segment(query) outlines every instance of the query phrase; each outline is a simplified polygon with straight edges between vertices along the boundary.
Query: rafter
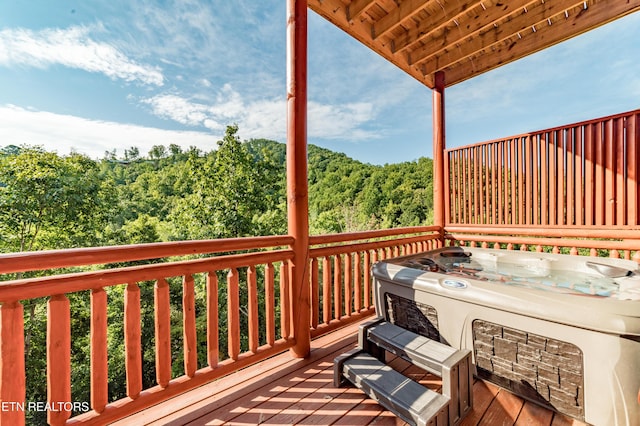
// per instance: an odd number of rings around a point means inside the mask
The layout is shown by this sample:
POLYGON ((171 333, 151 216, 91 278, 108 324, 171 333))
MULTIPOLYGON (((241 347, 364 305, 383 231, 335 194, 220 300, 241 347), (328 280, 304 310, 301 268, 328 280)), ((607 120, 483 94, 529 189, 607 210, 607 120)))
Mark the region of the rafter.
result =
MULTIPOLYGON (((548 8, 558 10, 557 3, 570 3, 572 7, 577 2, 582 2, 582 0, 547 0, 544 4, 539 0, 513 0, 507 5, 494 5, 484 9, 480 8, 481 13, 469 16, 469 11, 466 12, 467 16, 458 16, 460 23, 453 31, 444 31, 442 36, 430 41, 423 46, 411 52, 411 63, 418 63, 438 53, 455 45, 462 44, 463 40, 475 36, 483 31, 488 32, 493 29, 503 31, 503 21, 512 27, 521 26, 509 35, 513 34, 531 24, 526 21, 534 17, 533 11, 544 11, 548 8)), ((540 21, 544 18, 539 18, 535 22, 540 21)))
POLYGON ((454 0, 441 5, 440 13, 432 19, 424 22, 414 29, 408 31, 406 35, 396 40, 394 45, 395 53, 400 53, 405 49, 422 39, 426 38, 434 32, 438 30, 480 4, 483 0, 454 0))
POLYGON ((405 0, 396 8, 373 25, 372 36, 375 39, 386 34, 399 26, 404 21, 418 14, 428 3, 423 0, 405 0))
POLYGON ((371 25, 367 22, 363 22, 357 19, 351 22, 347 21, 347 8, 341 0, 309 0, 308 5, 311 9, 367 46, 377 53, 409 74, 421 83, 429 87, 433 87, 433 77, 424 75, 419 66, 409 66, 406 55, 394 55, 391 51, 390 46, 381 40, 374 41, 371 36, 371 25))
POLYGON ((450 68, 446 70, 447 80, 447 85, 453 85, 496 67, 513 61, 527 55, 541 50, 594 28, 605 24, 621 17, 640 10, 640 0, 618 1, 611 2, 604 0, 591 0, 586 2, 588 7, 579 6, 569 11, 568 18, 564 18, 567 22, 543 26, 534 33, 532 32, 520 39, 517 36, 509 40, 505 40, 492 48, 491 54, 480 55, 450 68))
POLYGON ((346 18, 347 16, 347 21, 351 23, 369 8, 377 1, 375 0, 353 0, 347 7, 346 18))
POLYGON ((485 31, 461 41, 454 46, 448 45, 449 49, 441 50, 436 54, 432 54, 423 58, 417 58, 411 55, 411 61, 415 63, 423 63, 426 73, 434 72, 438 69, 442 69, 462 60, 503 41, 515 37, 519 39, 524 35, 532 32, 534 27, 538 30, 548 30, 552 32, 557 28, 550 28, 550 22, 559 25, 565 25, 565 11, 583 8, 584 0, 556 0, 552 2, 548 1, 544 4, 538 3, 526 12, 522 10, 515 14, 508 20, 496 26, 490 25, 485 31))

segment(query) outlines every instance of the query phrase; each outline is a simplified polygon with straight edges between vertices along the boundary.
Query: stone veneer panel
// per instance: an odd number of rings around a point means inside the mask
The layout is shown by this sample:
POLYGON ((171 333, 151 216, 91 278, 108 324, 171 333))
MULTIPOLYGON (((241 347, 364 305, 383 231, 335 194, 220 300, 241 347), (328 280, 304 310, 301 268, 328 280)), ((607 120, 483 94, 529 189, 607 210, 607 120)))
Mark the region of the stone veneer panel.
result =
POLYGON ((581 350, 573 344, 481 320, 474 320, 473 324, 474 348, 478 376, 500 385, 525 398, 579 419, 584 420, 583 373, 583 360, 581 350))
POLYGON ((392 294, 385 294, 387 310, 387 320, 393 324, 433 340, 440 341, 440 334, 438 330, 438 321, 437 312, 435 308, 429 305, 424 304, 392 294))

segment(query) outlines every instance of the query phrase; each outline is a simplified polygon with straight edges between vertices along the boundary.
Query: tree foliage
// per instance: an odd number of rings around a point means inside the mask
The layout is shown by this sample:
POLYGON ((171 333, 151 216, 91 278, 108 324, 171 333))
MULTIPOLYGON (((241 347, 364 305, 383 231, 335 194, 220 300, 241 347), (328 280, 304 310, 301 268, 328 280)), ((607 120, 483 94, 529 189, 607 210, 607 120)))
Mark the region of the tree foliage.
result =
MULTIPOLYGON (((286 233, 285 145, 264 138, 241 142, 236 125, 227 128, 216 149, 204 153, 195 146, 185 150, 176 145, 154 145, 145 158, 136 147, 129 147, 119 159, 115 150, 106 152, 102 159, 94 160, 79 154, 61 156, 38 147, 8 145, 0 150, 0 253, 87 246, 132 244, 176 240, 209 239, 286 233)), ((428 224, 432 217, 432 161, 425 158, 410 162, 380 166, 365 164, 338 153, 311 145, 308 149, 310 232, 318 234, 428 224)), ((27 367, 27 401, 46 401, 46 299, 25 301, 25 348, 27 367)), ((89 346, 90 310, 89 292, 69 294, 72 313, 72 396, 75 401, 89 401, 89 346)), ((123 305, 124 285, 108 288, 110 400, 125 396, 123 305)), ((144 387, 153 386, 155 382, 153 285, 140 282, 144 387)), ((168 279, 170 287, 174 378, 182 374, 181 281, 176 277, 168 279)), ((197 308, 199 365, 206 363, 205 312, 197 308)), ((220 303, 220 353, 226 352, 226 303, 220 303)), ((204 276, 195 276, 197 306, 204 306, 204 276)), ((239 271, 241 306, 247 300, 246 271, 239 271)), ((219 271, 219 300, 227 298, 224 271, 219 271)), ((37 412, 28 420, 36 424, 45 420, 37 412)), ((246 330, 246 313, 241 313, 241 329, 246 330)), ((247 336, 242 334, 242 345, 246 350, 247 336)), ((258 281, 258 289, 264 289, 264 281, 258 281)))

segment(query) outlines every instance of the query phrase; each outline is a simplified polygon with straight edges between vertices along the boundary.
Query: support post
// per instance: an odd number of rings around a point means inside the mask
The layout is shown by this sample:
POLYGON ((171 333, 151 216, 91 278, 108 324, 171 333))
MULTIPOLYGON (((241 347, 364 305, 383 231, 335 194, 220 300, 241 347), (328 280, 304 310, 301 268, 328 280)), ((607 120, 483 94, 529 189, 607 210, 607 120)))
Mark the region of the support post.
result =
POLYGON ((434 163, 433 168, 434 172, 434 225, 439 227, 443 237, 444 236, 445 214, 445 185, 444 164, 445 160, 444 156, 445 144, 445 100, 444 96, 445 84, 445 77, 444 72, 438 71, 435 75, 435 85, 432 93, 433 101, 433 153, 434 163))
POLYGON ((308 193, 307 166, 307 0, 287 0, 287 114, 288 118, 287 133, 287 192, 288 232, 294 239, 293 247, 294 255, 291 265, 291 304, 293 324, 293 334, 295 343, 291 350, 293 356, 299 358, 308 356, 310 349, 310 297, 308 264, 309 260, 308 193))

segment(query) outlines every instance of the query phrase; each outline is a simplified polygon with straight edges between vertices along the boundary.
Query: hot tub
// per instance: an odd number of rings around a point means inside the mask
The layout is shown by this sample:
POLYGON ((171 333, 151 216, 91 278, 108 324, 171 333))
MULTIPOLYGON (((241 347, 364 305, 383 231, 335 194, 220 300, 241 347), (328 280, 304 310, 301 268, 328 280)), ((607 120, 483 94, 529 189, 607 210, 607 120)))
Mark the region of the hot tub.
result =
POLYGON ((640 386, 640 272, 635 262, 627 260, 473 248, 449 247, 428 252, 378 262, 373 268, 377 312, 391 322, 428 337, 439 340, 454 347, 472 349, 478 376, 504 387, 529 400, 595 425, 640 425, 640 406, 637 399, 640 386))

